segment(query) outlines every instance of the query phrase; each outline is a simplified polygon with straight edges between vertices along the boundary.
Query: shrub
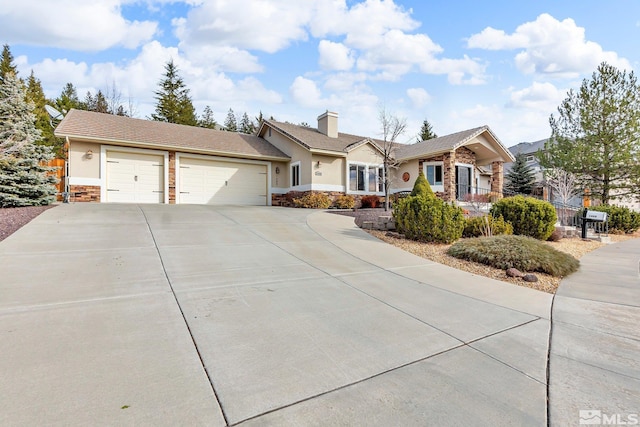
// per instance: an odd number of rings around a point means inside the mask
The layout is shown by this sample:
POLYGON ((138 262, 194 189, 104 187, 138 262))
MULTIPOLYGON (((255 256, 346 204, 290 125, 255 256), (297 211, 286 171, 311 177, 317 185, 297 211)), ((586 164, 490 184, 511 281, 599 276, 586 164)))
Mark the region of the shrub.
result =
POLYGON ((417 178, 415 182, 410 196, 434 196, 434 192, 432 190, 428 181, 424 175, 422 171, 420 171, 417 178))
POLYGON ((464 227, 464 217, 461 209, 434 196, 426 196, 410 196, 398 201, 393 212, 397 231, 403 234, 410 239, 421 241, 441 243, 450 243, 461 238, 464 227))
POLYGON ((380 200, 378 196, 373 195, 369 195, 367 196, 363 196, 361 199, 361 208, 376 208, 380 205, 380 200))
MULTIPOLYGON (((589 209, 602 212, 607 212, 608 216, 608 224, 610 232, 627 233, 632 233, 640 229, 640 213, 633 211, 626 207, 611 205, 601 205, 589 209)), ((581 217, 584 212, 580 212, 581 217)))
POLYGON ((465 220, 465 226, 463 232, 463 237, 467 238, 474 237, 498 235, 508 234, 507 235, 513 234, 513 227, 501 217, 495 218, 489 214, 485 216, 472 217, 465 220))
POLYGON ((300 208, 326 209, 331 206, 331 200, 327 194, 321 193, 308 193, 301 197, 293 199, 294 206, 300 208))
POLYGON ((455 257, 488 265, 501 269, 516 268, 522 271, 546 273, 556 277, 563 277, 576 271, 580 262, 570 255, 559 251, 544 243, 529 237, 519 236, 501 235, 503 236, 484 237, 460 240, 450 247, 447 253, 455 257))
POLYGON ((513 234, 527 236, 540 240, 545 240, 553 233, 557 219, 555 208, 550 203, 530 197, 525 197, 519 195, 502 199, 493 204, 490 211, 491 215, 496 218, 502 216, 504 220, 511 224, 513 228, 513 234))
POLYGON ((349 195, 341 195, 334 201, 333 206, 339 209, 353 209, 355 206, 355 200, 353 196, 349 195))

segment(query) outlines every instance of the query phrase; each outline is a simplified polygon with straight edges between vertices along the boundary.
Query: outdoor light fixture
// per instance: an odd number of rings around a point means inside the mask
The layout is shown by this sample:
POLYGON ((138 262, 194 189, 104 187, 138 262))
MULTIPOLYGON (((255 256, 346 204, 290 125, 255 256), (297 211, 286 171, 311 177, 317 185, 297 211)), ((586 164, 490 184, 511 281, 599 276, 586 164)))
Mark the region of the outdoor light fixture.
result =
POLYGON ((87 150, 85 154, 85 156, 87 159, 91 159, 93 158, 93 154, 92 150, 87 150))
POLYGON ((321 166, 321 162, 319 161, 317 161, 316 167, 319 168, 321 166))
POLYGON ((275 168, 275 173, 278 174, 280 173, 280 168, 278 167, 275 168))

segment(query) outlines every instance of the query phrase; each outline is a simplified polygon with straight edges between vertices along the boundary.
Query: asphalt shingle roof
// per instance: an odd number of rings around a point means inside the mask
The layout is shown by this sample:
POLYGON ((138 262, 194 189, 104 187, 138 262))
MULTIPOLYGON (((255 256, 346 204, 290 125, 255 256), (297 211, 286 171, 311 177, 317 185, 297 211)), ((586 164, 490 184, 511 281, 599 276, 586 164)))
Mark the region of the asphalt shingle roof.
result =
POLYGON ((436 138, 420 142, 414 144, 404 145, 399 148, 396 155, 398 159, 408 159, 454 150, 488 129, 487 125, 459 132, 436 138))
POLYGON ((219 154, 237 155, 254 158, 279 158, 284 160, 290 158, 264 139, 257 136, 161 122, 131 118, 107 114, 72 109, 56 128, 55 135, 59 137, 74 137, 109 143, 169 148, 179 151, 219 154))
POLYGON ((332 138, 322 133, 318 129, 293 124, 267 120, 266 124, 288 136, 307 148, 340 152, 347 152, 363 143, 367 141, 380 144, 379 141, 366 137, 342 133, 338 133, 338 138, 332 138))

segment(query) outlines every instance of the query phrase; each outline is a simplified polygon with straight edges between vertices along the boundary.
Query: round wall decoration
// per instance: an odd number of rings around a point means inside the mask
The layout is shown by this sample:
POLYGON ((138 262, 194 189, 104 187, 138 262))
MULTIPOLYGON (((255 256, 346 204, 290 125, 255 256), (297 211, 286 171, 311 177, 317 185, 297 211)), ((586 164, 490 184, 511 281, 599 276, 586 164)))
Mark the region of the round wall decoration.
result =
POLYGON ((409 181, 410 177, 410 174, 408 172, 404 172, 406 173, 403 173, 402 178, 404 182, 405 182, 409 181))

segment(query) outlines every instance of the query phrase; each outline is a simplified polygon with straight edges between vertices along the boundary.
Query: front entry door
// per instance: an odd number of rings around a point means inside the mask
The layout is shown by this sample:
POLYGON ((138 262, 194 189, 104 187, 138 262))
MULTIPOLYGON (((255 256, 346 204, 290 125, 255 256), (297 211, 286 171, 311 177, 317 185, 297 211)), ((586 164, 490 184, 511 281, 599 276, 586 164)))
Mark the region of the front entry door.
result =
POLYGON ((456 166, 456 200, 464 200, 471 192, 471 168, 464 166, 456 166))

